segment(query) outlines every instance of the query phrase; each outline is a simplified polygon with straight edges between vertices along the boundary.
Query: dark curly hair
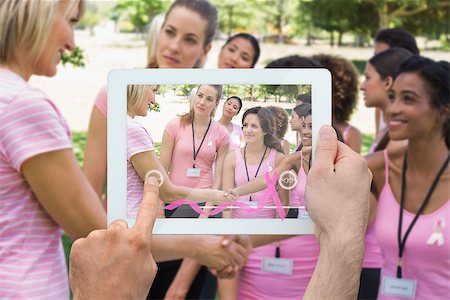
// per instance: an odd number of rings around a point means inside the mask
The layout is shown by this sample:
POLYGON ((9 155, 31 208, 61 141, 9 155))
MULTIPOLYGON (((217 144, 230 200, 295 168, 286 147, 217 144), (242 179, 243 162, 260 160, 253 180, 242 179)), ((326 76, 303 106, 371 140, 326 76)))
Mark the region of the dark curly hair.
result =
POLYGON ((319 61, 325 68, 329 69, 332 75, 332 100, 333 118, 335 122, 340 123, 347 122, 356 107, 358 98, 358 85, 359 87, 358 73, 352 62, 342 57, 333 55, 323 54, 313 56, 313 58, 319 61))
POLYGON ((277 138, 284 138, 288 128, 289 117, 285 109, 282 108, 277 106, 268 106, 267 108, 270 110, 274 118, 275 124, 275 134, 277 138))

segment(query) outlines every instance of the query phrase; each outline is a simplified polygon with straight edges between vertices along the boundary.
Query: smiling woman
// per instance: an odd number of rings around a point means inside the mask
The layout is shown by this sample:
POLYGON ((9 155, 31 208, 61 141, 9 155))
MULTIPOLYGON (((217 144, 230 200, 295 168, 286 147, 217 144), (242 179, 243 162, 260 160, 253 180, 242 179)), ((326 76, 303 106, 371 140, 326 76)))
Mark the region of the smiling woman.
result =
POLYGON ((27 299, 31 298, 54 299, 68 299, 69 295, 67 272, 61 242, 61 228, 74 238, 85 237, 90 231, 106 227, 106 215, 95 192, 84 177, 76 161, 72 148, 69 129, 64 119, 52 101, 42 92, 30 86, 27 82, 32 75, 52 76, 56 74, 60 53, 74 49, 73 28, 84 11, 84 2, 64 0, 56 1, 35 0, 31 1, 0 1, 0 187, 0 294, 1 299, 27 299))
POLYGON ((390 139, 395 140, 408 140, 408 144, 399 151, 391 151, 387 150, 376 152, 367 158, 369 166, 373 174, 372 190, 377 200, 376 208, 375 232, 384 259, 381 273, 382 277, 378 299, 393 299, 399 295, 394 293, 400 285, 408 297, 419 299, 444 299, 450 294, 448 282, 448 271, 450 267, 450 249, 448 241, 443 241, 450 236, 450 229, 444 225, 450 223, 450 192, 448 188, 450 180, 449 158, 449 63, 433 61, 423 57, 413 56, 402 64, 389 93, 390 104, 387 110, 390 139))
POLYGON ((259 58, 260 54, 260 49, 259 44, 255 37, 247 33, 239 33, 227 39, 219 54, 218 67, 221 68, 254 68, 259 58))

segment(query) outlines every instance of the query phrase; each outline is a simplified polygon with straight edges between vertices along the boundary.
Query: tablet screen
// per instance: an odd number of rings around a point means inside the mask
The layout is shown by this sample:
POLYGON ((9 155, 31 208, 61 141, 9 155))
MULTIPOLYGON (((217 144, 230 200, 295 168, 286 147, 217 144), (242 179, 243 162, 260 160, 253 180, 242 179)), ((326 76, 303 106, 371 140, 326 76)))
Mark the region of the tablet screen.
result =
POLYGON ((314 137, 321 125, 330 123, 331 109, 331 82, 328 72, 320 69, 302 70, 272 70, 231 71, 227 70, 163 70, 120 70, 110 74, 108 112, 108 216, 110 222, 117 216, 133 224, 142 194, 142 180, 148 172, 166 186, 161 194, 160 216, 155 225, 154 234, 313 234, 313 227, 308 215, 304 197, 307 174, 313 162, 314 137), (224 201, 221 193, 211 190, 205 191, 217 187, 236 196, 236 201, 224 201), (137 79, 131 79, 130 74, 141 73, 137 79), (121 85, 120 96, 113 93, 121 85), (187 187, 197 189, 193 191, 176 187, 187 187))

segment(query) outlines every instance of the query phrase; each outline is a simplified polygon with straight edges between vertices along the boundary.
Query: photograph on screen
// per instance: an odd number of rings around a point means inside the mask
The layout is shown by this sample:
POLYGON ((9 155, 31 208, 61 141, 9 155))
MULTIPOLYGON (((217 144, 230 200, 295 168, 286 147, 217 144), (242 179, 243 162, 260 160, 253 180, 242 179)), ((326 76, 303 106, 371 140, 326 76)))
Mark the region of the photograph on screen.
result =
POLYGON ((160 184, 160 218, 172 219, 179 218, 267 219, 290 219, 295 218, 308 219, 305 201, 306 177, 311 166, 312 124, 311 85, 214 84, 128 84, 127 92, 127 218, 135 218, 142 197, 144 176, 155 176, 160 184))

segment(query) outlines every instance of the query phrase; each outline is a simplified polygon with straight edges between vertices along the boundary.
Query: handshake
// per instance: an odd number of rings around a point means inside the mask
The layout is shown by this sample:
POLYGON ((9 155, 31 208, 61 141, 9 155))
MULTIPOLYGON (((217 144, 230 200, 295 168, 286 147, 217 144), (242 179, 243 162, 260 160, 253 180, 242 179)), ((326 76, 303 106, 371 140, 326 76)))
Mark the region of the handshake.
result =
POLYGON ((77 239, 73 244, 70 259, 70 284, 75 299, 129 298, 134 299, 145 299, 157 272, 157 267, 154 257, 159 261, 170 260, 185 257, 194 258, 202 264, 206 266, 216 275, 221 278, 233 278, 245 264, 252 247, 249 237, 245 236, 158 236, 152 237, 151 233, 155 222, 159 192, 158 181, 153 177, 148 177, 145 182, 143 198, 134 226, 130 229, 124 220, 117 220, 110 224, 107 229, 93 231, 85 238, 77 239), (117 289, 121 286, 127 288, 117 289), (184 249, 179 249, 182 244, 184 249))

